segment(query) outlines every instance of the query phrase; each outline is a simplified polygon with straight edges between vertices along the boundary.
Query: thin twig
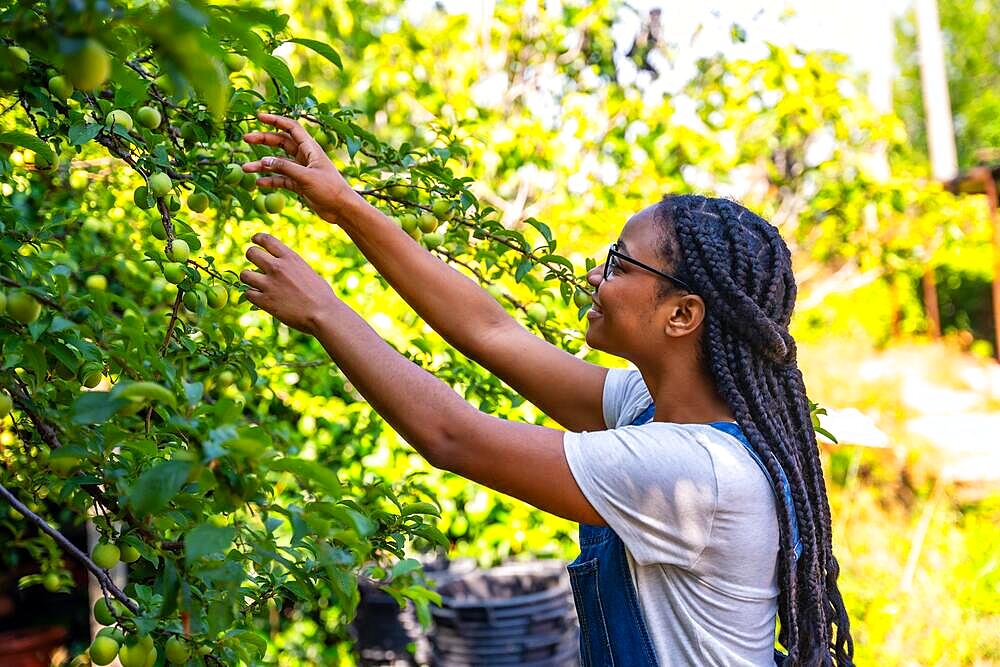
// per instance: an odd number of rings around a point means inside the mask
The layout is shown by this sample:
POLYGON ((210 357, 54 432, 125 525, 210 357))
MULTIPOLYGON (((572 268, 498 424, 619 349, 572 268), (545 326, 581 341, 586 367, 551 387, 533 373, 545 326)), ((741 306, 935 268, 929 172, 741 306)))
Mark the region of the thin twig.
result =
POLYGON ((98 566, 83 552, 58 531, 24 505, 8 490, 0 483, 0 494, 19 512, 32 521, 41 530, 47 534, 68 553, 85 566, 98 580, 102 588, 112 595, 134 614, 138 614, 140 609, 124 592, 115 585, 108 575, 107 571, 98 566))

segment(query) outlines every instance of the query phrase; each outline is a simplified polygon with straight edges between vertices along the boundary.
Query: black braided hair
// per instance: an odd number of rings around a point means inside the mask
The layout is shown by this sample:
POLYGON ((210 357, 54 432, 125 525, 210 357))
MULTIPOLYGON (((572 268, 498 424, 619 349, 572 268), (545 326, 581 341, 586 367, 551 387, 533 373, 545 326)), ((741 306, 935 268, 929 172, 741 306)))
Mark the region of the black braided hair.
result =
MULTIPOLYGON (((854 649, 849 620, 837 583, 839 566, 832 549, 830 509, 803 378, 796 362, 797 347, 788 329, 797 292, 788 249, 775 227, 734 201, 693 195, 668 195, 657 205, 655 217, 660 226, 660 256, 705 300, 706 316, 699 357, 756 453, 764 463, 774 487, 780 489, 780 469, 787 475, 799 528, 802 553, 796 562, 791 536, 791 514, 784 502, 777 502, 781 538, 778 565, 780 581, 778 642, 788 652, 787 667, 822 665, 852 666, 854 649)), ((663 296, 682 289, 664 280, 660 288, 663 296)))

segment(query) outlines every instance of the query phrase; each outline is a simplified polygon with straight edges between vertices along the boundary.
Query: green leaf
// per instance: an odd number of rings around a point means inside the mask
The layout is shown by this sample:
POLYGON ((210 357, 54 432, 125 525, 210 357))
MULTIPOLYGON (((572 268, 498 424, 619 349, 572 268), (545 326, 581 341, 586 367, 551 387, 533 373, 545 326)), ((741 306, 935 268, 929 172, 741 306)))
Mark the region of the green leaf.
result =
POLYGON ((315 40, 300 38, 294 38, 285 41, 303 45, 311 49, 328 60, 342 70, 343 66, 339 54, 326 44, 315 40))
POLYGON ((533 218, 527 218, 524 222, 530 225, 539 231, 550 247, 552 246, 553 238, 551 230, 547 225, 533 218))
POLYGON ((823 435, 830 439, 834 443, 839 445, 837 438, 831 433, 825 429, 821 427, 814 427, 814 431, 823 435))
POLYGON ((411 572, 416 571, 421 569, 421 563, 413 558, 407 558, 396 563, 391 570, 391 575, 393 579, 403 576, 411 572))
POLYGON ((377 529, 377 524, 368 517, 356 510, 352 508, 341 506, 336 506, 330 509, 331 514, 335 517, 343 524, 350 527, 360 536, 366 538, 373 534, 377 529))
POLYGON ((530 259, 524 259, 519 263, 515 272, 515 281, 520 282, 524 277, 531 269, 534 265, 530 259))
POLYGON ((263 58, 261 65, 269 75, 273 77, 280 85, 286 93, 294 90, 294 80, 290 70, 285 62, 279 58, 272 55, 268 55, 263 58))
POLYGON ((340 482, 335 472, 316 462, 302 459, 288 458, 282 458, 270 462, 270 468, 276 471, 289 472, 295 475, 301 480, 314 483, 338 499, 343 494, 340 482))
POLYGON ((191 467, 190 462, 176 461, 167 461, 159 464, 143 473, 136 482, 129 495, 129 503, 137 514, 142 515, 153 513, 165 507, 172 497, 184 486, 191 467))
POLYGON ((413 532, 426 540, 444 547, 449 547, 450 543, 447 537, 440 530, 433 526, 429 525, 423 525, 418 527, 414 528, 413 532))
POLYGON ((95 123, 79 124, 71 126, 68 134, 71 145, 82 145, 91 141, 98 135, 102 128, 102 125, 95 123))
POLYGON ((427 514, 436 516, 440 516, 440 511, 436 506, 431 503, 425 502, 417 502, 419 503, 408 504, 401 509, 401 515, 404 516, 415 514, 427 514))
POLYGON ((109 419, 122 407, 127 403, 127 399, 117 398, 112 398, 109 392, 99 392, 95 391, 82 393, 74 402, 72 421, 78 424, 100 424, 105 422, 109 419))
POLYGON ((9 144, 29 149, 46 159, 51 163, 55 162, 56 156, 50 145, 36 136, 25 132, 11 131, 10 132, 0 133, 0 144, 9 144))
POLYGON ((235 526, 217 526, 210 523, 203 523, 194 528, 186 534, 184 540, 186 560, 189 564, 197 558, 202 556, 223 553, 232 543, 236 533, 235 526))

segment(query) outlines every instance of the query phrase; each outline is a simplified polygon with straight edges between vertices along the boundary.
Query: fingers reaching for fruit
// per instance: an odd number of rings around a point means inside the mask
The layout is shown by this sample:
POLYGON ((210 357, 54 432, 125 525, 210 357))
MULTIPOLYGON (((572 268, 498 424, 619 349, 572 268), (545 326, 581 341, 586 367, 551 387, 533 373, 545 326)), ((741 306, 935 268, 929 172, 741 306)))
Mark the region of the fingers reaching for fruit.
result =
POLYGON ((257 116, 262 122, 280 130, 275 132, 251 132, 244 135, 244 140, 248 143, 269 146, 282 149, 288 158, 269 156, 242 165, 243 172, 263 174, 257 180, 257 184, 262 187, 287 189, 298 194, 320 216, 336 224, 344 213, 349 202, 361 198, 350 187, 316 140, 295 120, 283 116, 261 113, 257 116))
POLYGON ((275 237, 264 233, 257 233, 251 239, 259 246, 251 246, 245 255, 260 271, 245 269, 240 274, 239 279, 250 287, 245 294, 248 301, 271 314, 287 325, 300 331, 312 334, 316 317, 339 300, 328 283, 300 256, 275 237))

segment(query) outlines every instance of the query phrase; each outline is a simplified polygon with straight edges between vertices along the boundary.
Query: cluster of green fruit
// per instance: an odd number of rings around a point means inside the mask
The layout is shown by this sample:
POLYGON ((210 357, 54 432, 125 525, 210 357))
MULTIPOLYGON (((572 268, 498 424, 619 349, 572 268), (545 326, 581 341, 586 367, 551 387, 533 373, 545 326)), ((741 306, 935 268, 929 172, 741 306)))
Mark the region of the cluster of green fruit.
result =
MULTIPOLYGON (((88 651, 91 664, 103 666, 110 664, 117 658, 122 667, 152 667, 156 662, 158 654, 152 637, 135 633, 127 637, 123 632, 115 627, 105 627, 98 632, 88 651)), ((171 664, 185 664, 191 656, 191 648, 186 641, 176 636, 172 636, 165 642, 165 658, 171 664)), ((108 619, 106 625, 110 625, 115 622, 103 598, 95 604, 95 618, 104 623, 97 615, 99 605, 105 603, 102 608, 108 619)), ((123 613, 126 609, 117 601, 112 602, 123 613)), ((201 654, 207 654, 210 650, 202 650, 201 654)), ((119 616, 126 615, 119 612, 119 616)))
MULTIPOLYGON (((69 98, 75 89, 87 92, 94 91, 106 81, 111 71, 111 60, 106 50, 100 42, 92 38, 87 38, 81 43, 78 52, 67 55, 64 74, 50 79, 49 90, 60 99, 65 100, 69 98)), ((0 47, 0 91, 10 91, 16 89, 19 82, 19 76, 27 70, 30 64, 30 57, 27 50, 18 46, 0 47)))
POLYGON ((112 568, 120 562, 129 563, 135 562, 140 556, 139 552, 133 546, 124 543, 120 546, 111 543, 103 542, 94 547, 91 554, 91 559, 95 564, 104 569, 112 568))
MULTIPOLYGON (((453 219, 455 211, 450 201, 442 199, 437 199, 432 202, 430 211, 425 210, 419 213, 406 212, 392 218, 402 229, 428 249, 432 249, 442 246, 445 241, 445 234, 438 231, 442 224, 453 219)), ((406 186, 394 185, 389 187, 389 193, 395 196, 408 191, 406 186)))

